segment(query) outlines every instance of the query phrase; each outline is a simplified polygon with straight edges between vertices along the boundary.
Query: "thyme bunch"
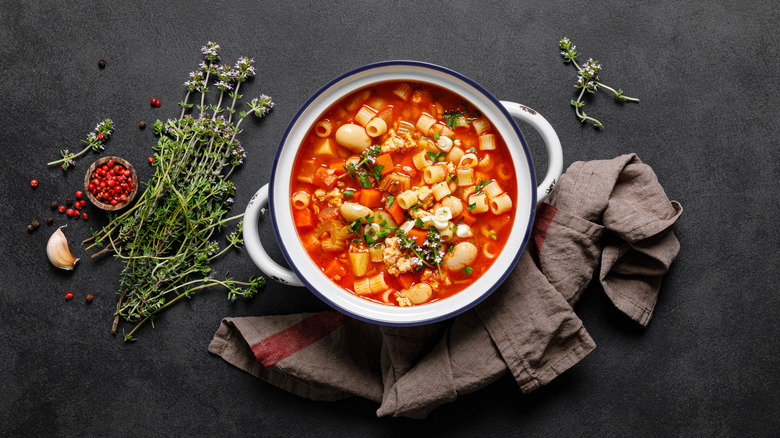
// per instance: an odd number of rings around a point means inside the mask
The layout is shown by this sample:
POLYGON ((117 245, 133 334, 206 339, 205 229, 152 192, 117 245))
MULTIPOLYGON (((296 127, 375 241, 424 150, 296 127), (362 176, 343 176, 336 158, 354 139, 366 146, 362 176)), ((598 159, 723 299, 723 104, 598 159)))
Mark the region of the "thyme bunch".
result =
POLYGON ((154 132, 161 137, 156 145, 153 164, 156 168, 138 202, 122 214, 113 216, 111 222, 84 242, 94 241, 87 249, 101 244, 107 247, 93 256, 110 251, 124 263, 112 332, 116 333, 119 317, 137 325, 124 336, 124 341, 135 340, 133 335, 144 322, 156 319, 160 312, 185 297, 190 298, 198 290, 219 285, 227 289, 229 299, 253 296, 265 283, 264 277, 253 277, 245 281, 237 280, 228 274, 223 279, 215 278, 209 263, 229 250, 242 246, 241 234, 243 223, 239 222, 222 248, 215 238, 227 223, 240 219, 244 214, 227 217, 235 191, 234 183, 228 179, 234 168, 242 163, 246 153, 236 137, 244 120, 251 115, 262 118, 274 105, 270 97, 263 95, 248 102, 248 111, 238 111, 237 122, 233 123, 236 103, 242 96, 237 93, 239 85, 254 74, 253 60, 241 57, 235 66, 219 65, 219 46, 211 42, 201 49, 208 63, 202 63, 199 70, 190 74, 185 99, 181 102, 182 112, 178 119, 154 122, 154 132), (209 89, 209 77, 213 71, 220 96, 217 105, 207 105, 204 98, 209 89), (202 94, 197 118, 186 112, 194 106, 189 100, 194 93, 202 94), (223 96, 227 93, 232 99, 230 107, 223 107, 223 96), (229 113, 227 120, 221 112, 229 113))
POLYGON ((598 120, 589 116, 583 111, 579 110, 584 106, 583 98, 585 91, 593 95, 599 86, 610 91, 615 95, 616 100, 623 102, 629 101, 634 102, 639 102, 639 99, 625 96, 622 89, 616 90, 602 83, 598 79, 598 75, 601 70, 601 64, 591 58, 581 67, 574 59, 580 55, 576 52, 576 48, 568 38, 564 37, 560 42, 561 55, 563 56, 565 63, 572 63, 577 69, 578 80, 574 87, 582 89, 576 101, 571 99, 571 105, 574 106, 577 117, 583 122, 590 120, 597 127, 604 128, 604 125, 598 120))

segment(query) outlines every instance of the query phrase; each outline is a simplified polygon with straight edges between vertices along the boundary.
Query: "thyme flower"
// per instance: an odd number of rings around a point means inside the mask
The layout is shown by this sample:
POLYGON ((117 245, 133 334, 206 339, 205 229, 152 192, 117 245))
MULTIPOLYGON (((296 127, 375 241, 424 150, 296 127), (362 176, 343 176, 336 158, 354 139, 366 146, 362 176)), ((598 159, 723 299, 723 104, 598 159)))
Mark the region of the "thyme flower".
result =
POLYGON ((200 71, 190 72, 188 81, 184 83, 185 87, 191 92, 196 91, 199 87, 203 86, 203 82, 204 78, 203 71, 198 70, 200 71))
POLYGON ((220 46, 213 42, 209 41, 206 46, 202 47, 201 51, 206 58, 208 60, 212 63, 215 63, 219 61, 219 54, 220 46))
POLYGON ((243 82, 247 79, 255 75, 255 68, 253 67, 254 59, 243 57, 236 62, 235 67, 236 74, 235 75, 235 80, 239 82, 243 82))

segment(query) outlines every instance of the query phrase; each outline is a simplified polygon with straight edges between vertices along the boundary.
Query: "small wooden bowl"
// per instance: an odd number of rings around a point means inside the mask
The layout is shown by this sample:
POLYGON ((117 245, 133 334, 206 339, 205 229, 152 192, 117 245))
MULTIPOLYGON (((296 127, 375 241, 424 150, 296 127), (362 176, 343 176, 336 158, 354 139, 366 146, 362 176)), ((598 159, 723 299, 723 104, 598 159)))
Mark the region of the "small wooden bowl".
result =
POLYGON ((125 207, 131 203, 138 192, 139 184, 137 173, 134 167, 129 162, 122 158, 113 156, 108 156, 99 159, 92 164, 87 171, 84 178, 84 183, 85 193, 92 204, 103 210, 110 211, 116 211, 125 207), (135 188, 129 195, 127 201, 120 202, 116 205, 112 205, 109 203, 104 203, 95 198, 91 191, 88 188, 91 178, 92 173, 100 166, 102 166, 110 160, 112 160, 117 164, 121 165, 130 171, 135 188))

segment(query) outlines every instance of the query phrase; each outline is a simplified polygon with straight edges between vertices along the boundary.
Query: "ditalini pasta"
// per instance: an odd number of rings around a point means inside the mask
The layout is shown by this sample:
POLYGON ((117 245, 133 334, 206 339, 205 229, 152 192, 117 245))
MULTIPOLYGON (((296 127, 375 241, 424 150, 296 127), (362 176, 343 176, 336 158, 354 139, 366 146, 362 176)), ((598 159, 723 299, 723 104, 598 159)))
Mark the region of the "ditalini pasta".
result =
POLYGON ((415 306, 447 298, 463 289, 484 274, 506 244, 515 215, 516 180, 509 151, 499 133, 482 113, 461 97, 439 87, 420 83, 388 82, 358 90, 337 102, 320 116, 300 147, 291 180, 293 218, 302 244, 313 261, 325 275, 347 292, 383 305, 415 306))

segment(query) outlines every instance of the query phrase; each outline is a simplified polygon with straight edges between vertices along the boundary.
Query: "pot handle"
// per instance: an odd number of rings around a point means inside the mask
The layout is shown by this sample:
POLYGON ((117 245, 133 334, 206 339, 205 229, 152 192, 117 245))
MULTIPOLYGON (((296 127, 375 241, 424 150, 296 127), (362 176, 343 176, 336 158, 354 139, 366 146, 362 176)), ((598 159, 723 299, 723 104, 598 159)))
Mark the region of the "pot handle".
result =
POLYGON ((501 101, 501 103, 508 111, 512 116, 530 124, 541 135, 548 153, 548 168, 545 177, 537 188, 537 203, 541 202, 552 191, 559 179, 563 171, 563 156, 561 144, 555 131, 548 121, 541 115, 533 109, 517 103, 506 101, 501 101))
POLYGON ((269 187, 267 183, 259 189, 251 199, 246 207, 243 228, 243 238, 245 247, 253 262, 267 275, 274 280, 287 285, 299 287, 303 287, 304 285, 293 271, 282 266, 277 263, 268 255, 263 246, 260 239, 257 227, 261 208, 268 204, 269 196, 269 187))

